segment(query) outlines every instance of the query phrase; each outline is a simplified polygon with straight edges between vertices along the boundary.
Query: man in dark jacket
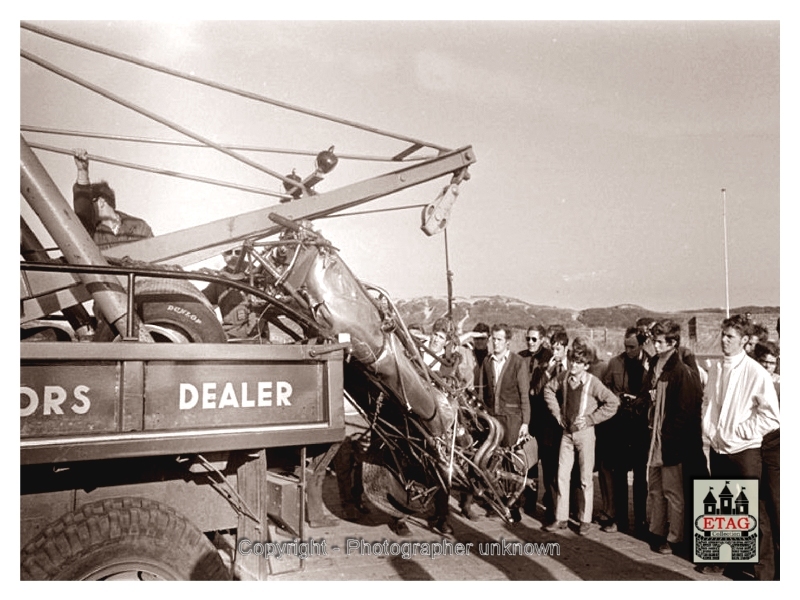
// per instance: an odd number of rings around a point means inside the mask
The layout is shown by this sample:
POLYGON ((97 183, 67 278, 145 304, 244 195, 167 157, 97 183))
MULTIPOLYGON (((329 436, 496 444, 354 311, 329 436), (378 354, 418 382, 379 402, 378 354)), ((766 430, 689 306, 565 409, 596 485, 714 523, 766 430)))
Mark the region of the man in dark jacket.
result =
POLYGON ((531 433, 536 438, 538 455, 541 466, 543 487, 542 502, 544 509, 543 523, 547 526, 555 521, 555 500, 557 493, 557 476, 560 444, 563 430, 545 402, 544 395, 545 384, 567 370, 567 348, 570 341, 565 330, 561 329, 555 332, 548 341, 550 357, 546 362, 537 366, 532 372, 530 393, 531 403, 531 433))
MULTIPOLYGON (((519 355, 527 360, 530 377, 529 399, 531 407, 531 416, 529 424, 529 433, 536 438, 537 454, 537 459, 539 458, 538 445, 539 439, 537 411, 541 414, 549 412, 544 404, 542 393, 545 381, 541 375, 546 368, 553 354, 545 341, 546 331, 545 326, 541 325, 530 325, 527 330, 525 339, 527 348, 519 352, 519 355)), ((528 476, 530 483, 524 491, 525 505, 525 512, 533 516, 536 514, 536 510, 538 495, 539 459, 534 464, 530 465, 528 476)), ((547 493, 545 485, 545 493, 542 502, 547 505, 547 493)), ((553 506, 552 498, 550 498, 549 507, 553 506)))
MULTIPOLYGON (((504 446, 511 447, 528 434, 528 424, 530 420, 530 403, 528 398, 530 377, 528 371, 527 360, 510 351, 510 343, 512 335, 511 328, 505 324, 497 324, 492 326, 490 334, 492 345, 492 352, 482 363, 478 385, 479 395, 488 412, 500 422, 504 430, 503 438, 500 443, 504 446)), ((519 508, 515 507, 511 510, 514 522, 522 519, 519 508)), ((462 513, 470 513, 470 497, 462 505, 462 513)))
POLYGON ((527 435, 530 418, 529 384, 528 362, 517 354, 510 352, 511 328, 504 324, 496 324, 491 329, 492 354, 484 360, 481 371, 481 389, 483 393, 482 399, 490 414, 500 421, 505 430, 502 444, 507 447, 511 447, 521 438, 527 435))
POLYGON ((683 543, 686 524, 685 519, 686 502, 684 468, 694 470, 694 464, 702 453, 702 442, 700 420, 702 393, 698 379, 681 359, 678 350, 680 343, 680 325, 670 320, 656 322, 652 330, 656 355, 652 359, 647 377, 651 398, 651 442, 648 457, 648 496, 650 503, 650 528, 653 550, 663 554, 670 554, 683 543))
POLYGON ((624 336, 625 351, 611 358, 602 381, 621 401, 619 409, 614 417, 596 427, 598 467, 601 488, 607 491, 603 511, 607 514, 609 521, 602 524, 601 530, 608 532, 628 529, 628 471, 633 470, 633 502, 636 536, 646 535, 647 463, 650 435, 647 418, 649 399, 641 396, 649 359, 640 345, 636 327, 628 327, 624 336))

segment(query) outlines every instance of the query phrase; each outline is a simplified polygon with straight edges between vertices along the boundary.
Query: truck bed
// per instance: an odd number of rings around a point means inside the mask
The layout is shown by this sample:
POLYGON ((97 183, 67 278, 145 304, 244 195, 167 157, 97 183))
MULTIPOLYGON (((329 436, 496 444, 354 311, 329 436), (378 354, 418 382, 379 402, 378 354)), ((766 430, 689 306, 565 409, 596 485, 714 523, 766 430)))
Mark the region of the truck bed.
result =
POLYGON ((344 437, 342 350, 327 352, 325 346, 301 345, 101 343, 34 342, 21 344, 20 415, 21 465, 88 460, 314 444, 338 441, 344 437))

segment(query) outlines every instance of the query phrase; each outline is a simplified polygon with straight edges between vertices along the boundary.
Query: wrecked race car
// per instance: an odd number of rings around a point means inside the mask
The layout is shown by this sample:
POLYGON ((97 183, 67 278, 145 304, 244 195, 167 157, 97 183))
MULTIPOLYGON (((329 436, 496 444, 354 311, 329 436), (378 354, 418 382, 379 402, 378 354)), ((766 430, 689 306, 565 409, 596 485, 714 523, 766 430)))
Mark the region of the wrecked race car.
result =
MULTIPOLYGON (((277 242, 243 245, 238 270, 281 302, 310 318, 323 338, 348 343, 348 359, 345 363, 345 391, 369 425, 369 448, 363 470, 365 493, 374 504, 395 517, 413 514, 430 519, 434 511, 434 498, 440 491, 470 492, 509 522, 527 482, 528 462, 520 443, 512 448, 502 447, 503 425, 488 412, 475 394, 455 378, 442 376, 422 359, 429 350, 410 332, 388 295, 381 288, 361 282, 342 260, 335 247, 306 221, 297 223, 272 213, 270 218, 285 228, 277 242)), ((259 316, 277 323, 280 315, 271 309, 259 316)))

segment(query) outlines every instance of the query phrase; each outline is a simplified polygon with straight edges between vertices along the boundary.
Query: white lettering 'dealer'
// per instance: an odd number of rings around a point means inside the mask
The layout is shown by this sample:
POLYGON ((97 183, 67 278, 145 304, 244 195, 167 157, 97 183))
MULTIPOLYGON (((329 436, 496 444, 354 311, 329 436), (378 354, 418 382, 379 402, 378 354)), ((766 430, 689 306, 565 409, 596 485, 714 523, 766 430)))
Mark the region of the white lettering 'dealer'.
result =
POLYGON ((200 388, 191 383, 179 383, 179 410, 188 410, 198 407, 202 409, 241 408, 292 406, 290 400, 293 390, 292 385, 285 381, 259 381, 252 387, 246 382, 241 382, 238 386, 231 382, 226 382, 222 384, 215 382, 205 382, 200 384, 200 388))

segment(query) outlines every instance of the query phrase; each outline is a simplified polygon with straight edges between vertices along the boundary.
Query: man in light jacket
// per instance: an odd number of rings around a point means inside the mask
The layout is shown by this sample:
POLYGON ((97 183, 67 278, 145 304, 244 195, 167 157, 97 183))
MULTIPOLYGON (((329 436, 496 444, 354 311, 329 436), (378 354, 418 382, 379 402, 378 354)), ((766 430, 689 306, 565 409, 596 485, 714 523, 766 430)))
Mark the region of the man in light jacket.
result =
MULTIPOLYGON (((752 478, 761 479, 762 468, 761 447, 763 436, 780 427, 778 398, 770 375, 764 368, 746 354, 748 320, 741 315, 734 315, 722 321, 721 348, 724 356, 722 363, 711 370, 705 390, 702 408, 702 429, 703 441, 709 452, 710 475, 715 478, 752 478)), ((774 555, 766 543, 760 547, 760 561, 754 570, 757 578, 770 579, 774 568, 774 555)), ((767 518, 763 499, 759 504, 759 520, 763 521, 767 518)))

